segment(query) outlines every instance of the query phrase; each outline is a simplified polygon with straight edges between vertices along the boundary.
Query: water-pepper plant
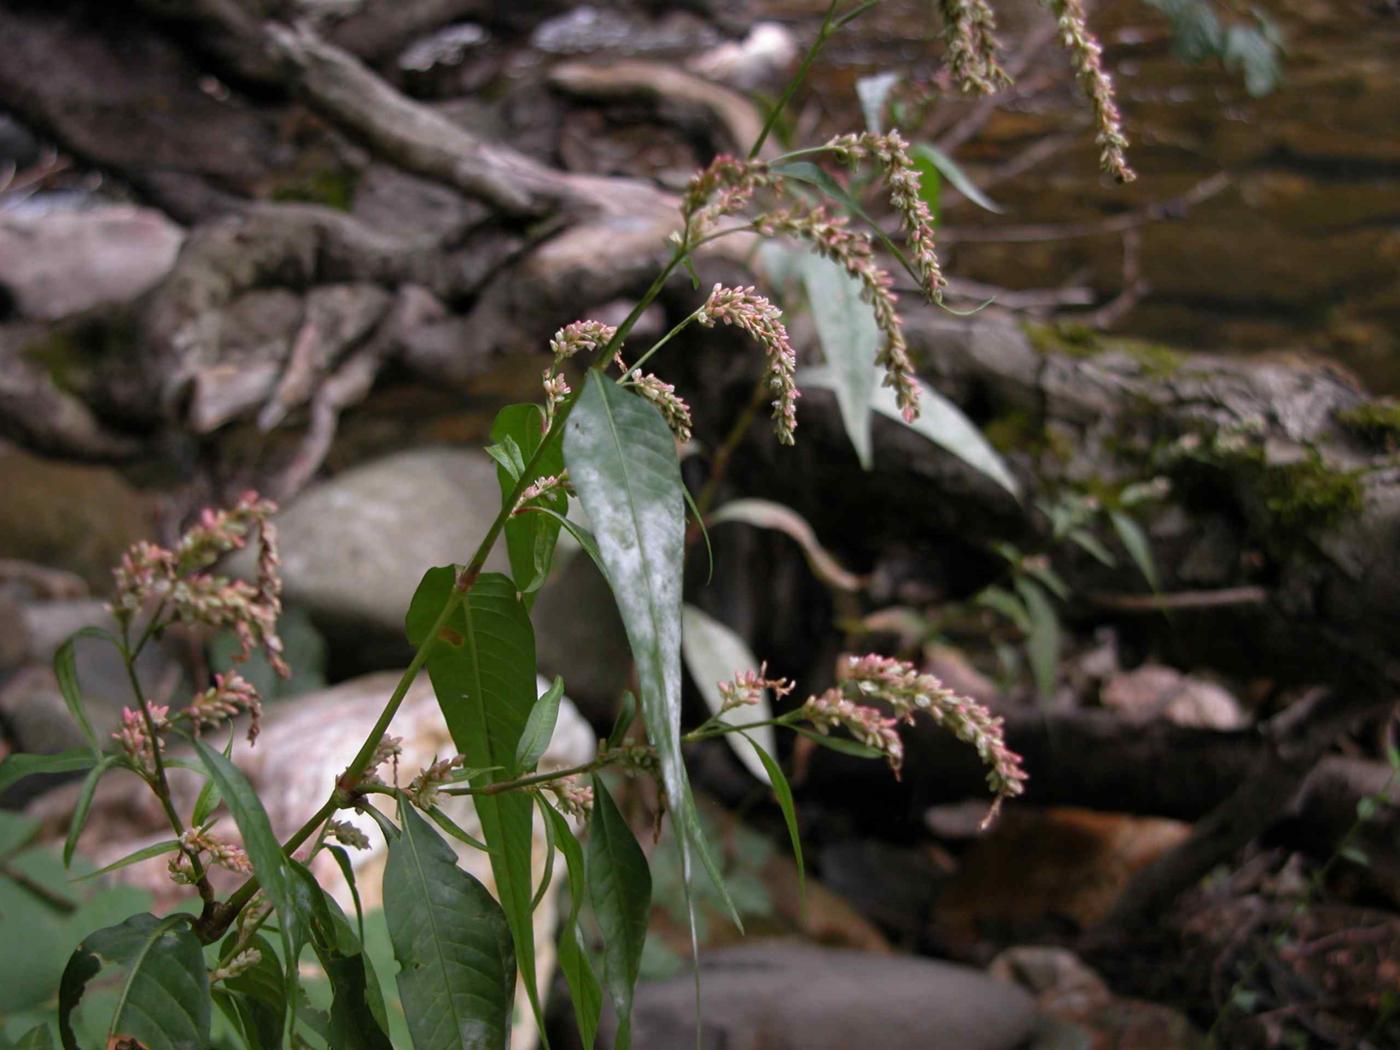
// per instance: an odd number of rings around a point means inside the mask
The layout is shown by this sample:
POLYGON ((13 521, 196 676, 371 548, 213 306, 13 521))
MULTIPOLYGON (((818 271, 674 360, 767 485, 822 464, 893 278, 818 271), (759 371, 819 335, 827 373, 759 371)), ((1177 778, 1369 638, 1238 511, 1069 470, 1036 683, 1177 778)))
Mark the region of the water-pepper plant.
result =
MULTIPOLYGON (((491 429, 502 500, 494 520, 464 563, 427 568, 404 620, 415 654, 350 762, 296 832, 280 840, 237 757, 257 742, 262 700, 235 664, 179 707, 151 702, 134 669, 145 648, 173 626, 234 633, 243 661, 259 650, 278 673, 288 673, 278 632, 281 592, 273 504, 250 493, 225 510, 206 510, 172 548, 137 543, 116 567, 111 630, 83 631, 113 646, 128 671, 133 699, 111 739, 98 736, 84 710, 72 639, 56 655, 57 680, 87 746, 55 756, 13 755, 0 769, 0 785, 32 773, 84 773, 63 856, 70 860, 101 779, 123 769, 146 782, 169 823, 169 837, 110 866, 165 856, 170 879, 190 889, 191 906, 163 916, 143 912, 86 935, 68 962, 57 991, 57 1032, 64 1048, 77 1048, 73 1013, 96 980, 119 989, 106 1027, 106 1048, 206 1049, 218 1014, 225 1040, 251 1047, 389 1048, 387 1015, 358 917, 350 919, 312 873, 309 861, 327 851, 355 890, 348 852, 374 845, 346 812, 369 816, 387 854, 381 895, 407 1027, 416 1050, 507 1047, 518 984, 544 1029, 535 951, 532 846, 537 826, 563 859, 572 902, 559 937, 559 961, 585 1045, 594 1045, 605 995, 616 1013, 616 1046, 625 1048, 651 902, 648 860, 601 774, 607 769, 655 779, 687 882, 703 867, 739 923, 702 830, 682 754, 684 742, 725 736, 771 788, 801 858, 792 793, 770 741, 778 728, 901 768, 900 724, 928 717, 977 749, 996 805, 1022 791, 1025 775, 994 716, 910 664, 873 653, 844 656, 835 685, 774 716, 771 700, 792 694, 797 683, 770 676, 730 631, 681 602, 689 504, 704 516, 742 427, 716 452, 711 482, 695 501, 683 484, 677 448, 691 438, 691 412, 672 385, 644 367, 687 325, 731 327, 751 339, 764 358, 753 406, 769 408, 777 442, 793 444, 799 423, 797 360, 778 307, 755 288, 718 285, 662 339, 639 352, 628 341, 637 318, 710 241, 739 234, 793 243, 836 267, 878 333, 858 368, 879 373, 866 398, 913 425, 931 392, 917 380, 901 327, 889 264, 902 268, 931 302, 942 302, 934 219, 908 145, 898 132, 871 130, 762 160, 769 133, 829 36, 873 5, 836 3, 747 156, 719 156, 692 179, 680 202, 668 261, 621 325, 579 320, 554 335, 540 403, 505 407, 491 429), (565 528, 608 578, 630 642, 638 693, 590 762, 568 770, 540 771, 566 684, 538 691, 531 608, 565 528), (427 672, 457 753, 418 771, 400 770, 393 720, 416 678, 427 672), (700 681, 714 716, 688 731, 681 724, 682 620, 691 667, 713 667, 716 653, 733 657, 726 679, 700 681), (882 185, 899 241, 869 220, 850 188, 882 185), (451 840, 488 854, 496 894, 459 866, 451 840), (312 1009, 298 985, 307 966, 319 967, 332 989, 329 1010, 312 1009), (478 841, 441 809, 445 796, 470 796, 481 825, 478 841), (203 779, 192 808, 178 808, 168 773, 176 766, 203 779), (226 554, 253 547, 257 569, 247 581, 219 574, 226 554), (595 953, 578 926, 585 901, 597 919, 602 951, 595 953), (504 542, 510 572, 486 572, 488 555, 504 542), (216 891, 215 868, 242 879, 232 893, 216 891)), ((1120 180, 1131 178, 1111 89, 1079 0, 1046 0, 1094 112, 1103 169, 1120 180)), ((990 92, 1005 82, 988 0, 939 0, 952 78, 966 92, 990 92)), ((850 370, 852 349, 826 341, 827 364, 850 370)), ((44 1025, 21 1038, 20 1046, 52 1045, 44 1025)), ((997 461, 980 461, 1001 484, 1014 484, 997 461)))

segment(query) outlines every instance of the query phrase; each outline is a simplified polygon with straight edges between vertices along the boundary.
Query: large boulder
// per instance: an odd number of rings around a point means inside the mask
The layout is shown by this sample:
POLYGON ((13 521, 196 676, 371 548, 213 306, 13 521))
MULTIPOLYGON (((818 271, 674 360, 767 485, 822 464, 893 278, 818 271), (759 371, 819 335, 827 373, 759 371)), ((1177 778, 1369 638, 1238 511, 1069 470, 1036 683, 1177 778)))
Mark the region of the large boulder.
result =
MULTIPOLYGON (((468 561, 498 511, 501 500, 493 461, 477 450, 426 448, 394 454, 345 471, 306 490, 276 517, 286 601, 305 608, 334 644, 352 639, 364 666, 390 666, 402 655, 404 615, 422 575, 430 567, 468 561)), ((254 572, 252 552, 245 551, 231 563, 232 570, 244 576, 254 572)), ((487 570, 505 571, 508 565, 501 545, 487 562, 487 570)))
MULTIPOLYGON (((1025 1043, 1037 1022, 1033 999, 1020 989, 964 966, 919 958, 832 949, 773 940, 702 954, 700 970, 704 1024, 700 1045, 708 1050, 841 1050, 863 1046, 898 1047, 902 1050, 1010 1050, 1025 1043)), ((633 1018, 633 1044, 650 1050, 691 1050, 695 1045, 695 987, 690 973, 667 980, 642 984, 637 990, 633 1018)))
MULTIPOLYGON (((479 449, 423 448, 394 454, 343 472, 306 490, 277 516, 286 601, 305 609, 328 636, 331 666, 338 672, 391 667, 408 659, 402 619, 423 573, 432 566, 468 561, 501 506, 495 463, 479 449)), ((561 549, 557 574, 539 597, 533 613, 541 672, 564 675, 570 693, 591 721, 607 721, 616 698, 626 686, 630 663, 625 633, 605 580, 586 556, 567 557, 561 549)), ((509 571, 503 543, 498 543, 486 565, 489 571, 509 571)), ((232 570, 247 576, 255 571, 251 552, 242 552, 232 563, 232 570)))

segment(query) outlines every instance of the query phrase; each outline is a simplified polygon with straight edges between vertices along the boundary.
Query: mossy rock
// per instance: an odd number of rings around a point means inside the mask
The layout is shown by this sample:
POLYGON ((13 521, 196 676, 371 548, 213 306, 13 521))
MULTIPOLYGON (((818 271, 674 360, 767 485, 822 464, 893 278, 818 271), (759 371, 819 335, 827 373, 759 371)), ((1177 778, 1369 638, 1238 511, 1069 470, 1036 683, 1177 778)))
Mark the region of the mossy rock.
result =
POLYGON ((1169 376, 1179 371, 1187 361, 1187 355, 1168 346, 1140 339, 1106 335, 1086 325, 1071 321, 1061 321, 1053 323, 1026 324, 1024 331, 1032 346, 1041 354, 1061 354, 1075 358, 1086 359, 1108 354, 1120 354, 1137 363, 1145 375, 1159 378, 1169 376))
POLYGON ((1393 399, 1377 399, 1338 413, 1336 417, 1338 423, 1377 449, 1387 452, 1400 451, 1400 401, 1393 399))
POLYGON ((4 555, 74 572, 86 580, 96 593, 105 593, 110 587, 111 571, 127 547, 151 533, 154 516, 153 499, 133 488, 111 468, 46 460, 10 446, 0 445, 0 522, 0 549, 4 555))
POLYGON ((269 195, 270 199, 277 202, 309 203, 347 212, 353 207, 361 176, 359 172, 352 169, 342 167, 322 169, 289 178, 272 189, 269 195))
POLYGON ((1260 479, 1260 489, 1265 506, 1277 527, 1288 532, 1326 530, 1358 514, 1363 507, 1364 493, 1358 472, 1339 470, 1325 464, 1318 454, 1297 463, 1264 467, 1260 479))

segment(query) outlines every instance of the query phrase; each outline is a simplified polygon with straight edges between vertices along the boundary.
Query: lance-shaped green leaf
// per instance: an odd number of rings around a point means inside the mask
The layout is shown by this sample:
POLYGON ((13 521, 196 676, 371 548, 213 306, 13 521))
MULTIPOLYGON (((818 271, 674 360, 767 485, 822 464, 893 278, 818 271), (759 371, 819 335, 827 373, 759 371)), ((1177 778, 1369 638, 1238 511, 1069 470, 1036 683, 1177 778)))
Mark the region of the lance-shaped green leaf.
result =
POLYGON ((632 1003, 646 937, 651 898, 651 877, 647 860, 632 831, 617 808, 600 777, 592 777, 595 797, 586 848, 586 865, 590 897, 604 940, 605 981, 617 1016, 616 1050, 629 1048, 632 1003))
POLYGON ((515 759, 516 772, 532 772, 547 748, 555 728, 564 691, 563 677, 556 676, 553 682, 545 692, 540 695, 530 712, 518 743, 515 759))
POLYGON ((594 371, 588 377, 565 429, 564 453, 571 479, 591 523, 637 667, 642 709, 651 741, 658 753, 664 786, 681 834, 676 836, 688 885, 691 849, 699 855, 737 926, 743 927, 699 826, 680 747, 681 668, 680 643, 685 520, 683 487, 674 439, 657 408, 594 371))
POLYGON ((970 201, 985 210, 999 214, 1004 210, 987 196, 973 181, 953 158, 929 143, 918 143, 913 146, 911 151, 916 161, 923 160, 931 166, 970 201))
POLYGON ((596 1037, 602 1002, 601 988, 583 945, 578 920, 581 907, 588 894, 588 884, 583 851, 567 820, 542 797, 539 803, 546 819, 554 829, 554 843, 565 856, 571 902, 569 914, 561 930, 558 947, 560 969, 566 979, 580 1036, 585 1050, 592 1050, 596 1037))
POLYGON ((63 861, 65 868, 70 867, 72 859, 77 843, 90 812, 96 789, 101 778, 118 760, 117 756, 106 756, 88 774, 84 781, 75 804, 63 850, 63 861))
MULTIPOLYGON (((509 777, 521 738, 537 696, 535 645, 529 617, 513 582, 504 575, 490 572, 479 577, 432 649, 426 666, 455 746, 469 765, 480 770, 469 782, 478 788, 509 777)), ((515 953, 528 996, 543 1032, 544 1024, 535 971, 531 871, 533 805, 526 793, 511 792, 474 797, 497 888, 515 944, 515 953)), ((422 644, 454 585, 455 569, 444 567, 428 570, 413 600, 405 623, 410 643, 422 644)))
POLYGON ((1137 521, 1123 511, 1115 510, 1109 513, 1110 521, 1120 541, 1139 570, 1154 592, 1160 590, 1159 581, 1149 539, 1137 521))
POLYGON ((62 696, 71 716, 82 732, 94 753, 101 752, 101 744, 84 709, 76 667, 76 643, 81 638, 88 637, 114 643, 113 636, 98 628, 88 627, 77 632, 60 645, 54 655, 54 671, 62 696))
POLYGON ((1038 584, 1025 576, 1015 580, 1017 590, 1025 605, 1029 622, 1026 646, 1036 687, 1042 699, 1053 699, 1058 670, 1061 644, 1061 634, 1059 618, 1049 598, 1038 584))
POLYGON ((59 994, 59 1031, 65 1050, 78 1050, 71 1017, 88 983, 108 965, 121 966, 125 971, 119 987, 116 1006, 107 1031, 108 1046, 120 1037, 134 1038, 149 1050, 206 1050, 210 1045, 211 998, 201 946, 189 925, 189 917, 182 914, 161 919, 149 914, 138 914, 120 924, 94 932, 85 938, 71 957, 61 979, 59 994))
POLYGON ((480 882, 458 867, 452 850, 410 806, 400 802, 401 835, 390 842, 383 886, 384 908, 394 953, 400 965, 398 987, 416 1050, 503 1050, 508 1045, 515 984, 515 965, 511 933, 501 908, 480 882))
MULTIPOLYGON (((736 673, 759 670, 759 662, 742 639, 733 631, 698 608, 688 604, 683 607, 682 621, 683 625, 682 651, 685 663, 709 709, 724 723, 736 725, 770 720, 773 716, 768 689, 761 690, 758 702, 725 710, 720 684, 734 677, 736 673)), ((762 782, 768 783, 767 769, 752 747, 740 744, 733 733, 727 733, 723 738, 754 776, 762 782)), ((753 744, 773 751, 776 745, 775 727, 766 725, 752 728, 753 744)))
POLYGON ((0 763, 0 793, 25 777, 41 774, 52 774, 83 771, 92 768, 98 761, 93 752, 84 747, 55 754, 40 754, 20 753, 12 754, 0 763))
POLYGON ((197 753, 216 788, 227 805, 241 834, 244 847, 263 892, 277 913, 280 935, 286 958, 286 973, 289 994, 294 994, 297 977, 297 960, 303 943, 289 863, 255 790, 242 771, 220 752, 197 738, 194 742, 197 753))
POLYGON ((780 808, 789 834, 798 875, 799 891, 805 905, 805 869, 798 822, 793 794, 790 785, 777 760, 755 740, 750 730, 742 734, 751 746, 767 772, 767 777, 780 808))
MULTIPOLYGON (((504 530, 512 574, 517 587, 524 595, 528 609, 543 578, 540 566, 547 572, 559 531, 559 523, 545 514, 519 514, 507 519, 504 530)), ((544 441, 543 411, 536 404, 513 404, 500 409, 493 423, 490 435, 493 442, 504 443, 509 437, 523 458, 521 470, 544 441)), ((543 453, 531 480, 560 474, 564 468, 563 454, 557 441, 543 453)), ((557 487, 534 502, 562 514, 567 510, 567 496, 561 487, 557 487)), ((508 497, 515 485, 515 479, 507 468, 498 462, 497 473, 503 499, 508 497)))
POLYGON ((80 882, 97 878, 146 860, 179 850, 181 842, 175 838, 152 844, 135 851, 99 869, 74 880, 80 882))

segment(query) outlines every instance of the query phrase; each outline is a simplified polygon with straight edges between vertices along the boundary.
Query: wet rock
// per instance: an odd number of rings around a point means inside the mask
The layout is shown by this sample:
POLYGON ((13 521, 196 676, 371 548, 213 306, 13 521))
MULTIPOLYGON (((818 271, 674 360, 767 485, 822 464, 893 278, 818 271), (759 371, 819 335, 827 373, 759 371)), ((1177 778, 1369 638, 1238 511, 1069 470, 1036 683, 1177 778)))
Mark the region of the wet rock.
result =
POLYGON ((820 850, 820 870, 827 885, 899 943, 912 944, 917 942, 926 924, 941 881, 946 875, 932 853, 921 849, 901 846, 874 839, 851 838, 828 843, 820 850))
POLYGON ((996 824, 962 856, 959 867, 939 896, 934 921, 934 934, 943 945, 972 952, 983 929, 1013 930, 1027 936, 1090 928, 1105 918, 1132 876, 1164 853, 1178 846, 1190 833, 1190 825, 1178 821, 1068 808, 1037 811, 1010 805, 996 824))
POLYGON ((77 211, 61 211, 37 215, 0 214, 0 283, 20 316, 41 320, 59 320, 103 304, 127 302, 154 287, 168 273, 184 239, 184 231, 153 209, 113 205, 77 211))
POLYGON ((1133 719, 1146 721, 1162 717, 1179 725, 1222 730, 1242 729, 1250 724, 1249 716, 1232 694, 1216 684, 1185 675, 1174 669, 1158 665, 1146 665, 1116 676, 1105 683, 1100 697, 1103 706, 1133 719))
MULTIPOLYGON (((731 1050, 839 1050, 868 1045, 927 1050, 1005 1050, 1021 1045, 1034 1028, 1035 1012, 1031 998, 1023 992, 966 967, 924 959, 819 948, 775 940, 703 954, 700 967, 704 999, 703 1047, 731 1050)), ((633 1018, 633 1044, 653 1050, 688 1050, 695 1045, 695 991, 690 974, 638 987, 633 1018)))
POLYGON ((700 75, 726 84, 739 90, 749 91, 772 86, 782 80, 797 59, 799 51, 796 39, 791 30, 779 23, 764 22, 755 25, 742 41, 728 41, 697 55, 687 62, 687 68, 700 75))
POLYGON ((1142 1000, 1114 996, 1099 974, 1068 950, 1054 947, 1025 946, 1008 949, 995 958, 988 969, 993 976, 1019 985, 1035 996, 1044 1017, 1032 1046, 1036 1050, 1054 1050, 1061 1047, 1119 1047, 1134 1050, 1189 1050, 1206 1045, 1200 1034, 1183 1014, 1166 1006, 1142 1000))
MULTIPOLYGON (((388 666, 407 658, 402 619, 422 575, 429 567, 468 561, 498 511, 500 496, 494 461, 477 449, 426 448, 396 454, 358 466, 306 490, 277 516, 286 602, 306 609, 329 643, 332 673, 388 666)), ((607 583, 585 555, 574 556, 539 596, 533 611, 541 673, 564 675, 568 690, 591 721, 606 724, 627 681, 630 650, 607 583)), ((245 551, 231 561, 231 571, 246 576, 255 572, 251 555, 245 551)), ((487 563, 487 571, 509 571, 503 544, 498 544, 487 563)))
POLYGON ((673 12, 655 21, 644 20, 609 9, 583 5, 541 23, 531 36, 531 47, 536 50, 556 54, 579 54, 604 51, 632 55, 671 52, 689 52, 718 43, 718 33, 704 21, 687 12, 673 12))

